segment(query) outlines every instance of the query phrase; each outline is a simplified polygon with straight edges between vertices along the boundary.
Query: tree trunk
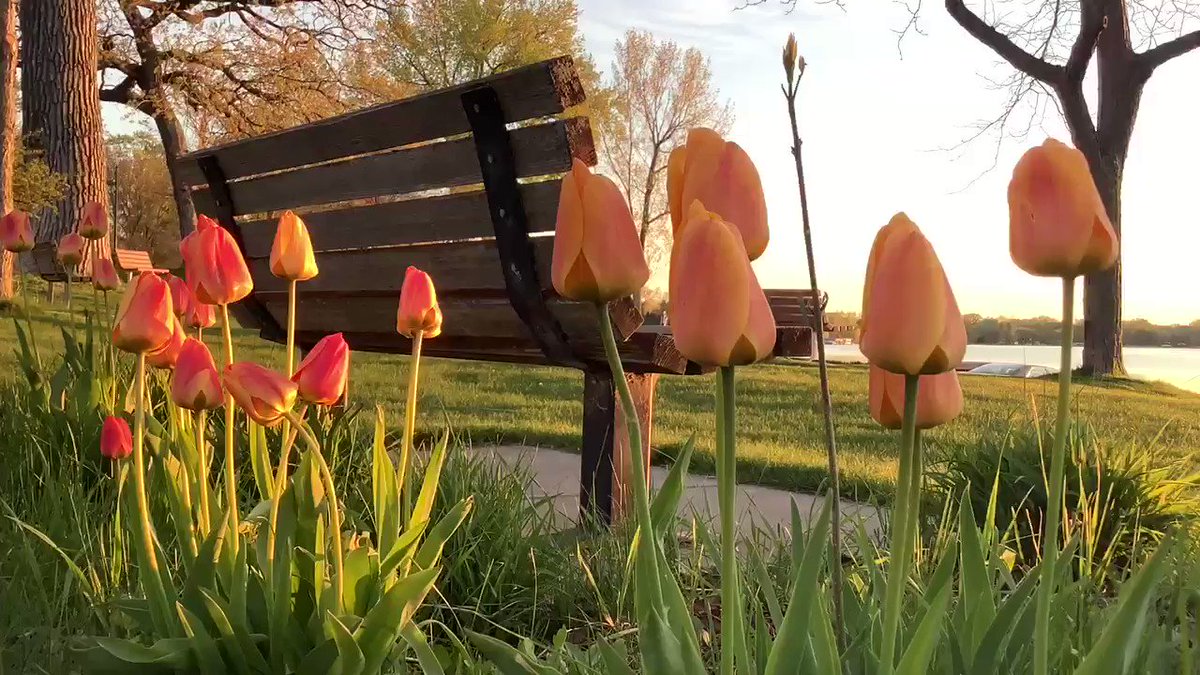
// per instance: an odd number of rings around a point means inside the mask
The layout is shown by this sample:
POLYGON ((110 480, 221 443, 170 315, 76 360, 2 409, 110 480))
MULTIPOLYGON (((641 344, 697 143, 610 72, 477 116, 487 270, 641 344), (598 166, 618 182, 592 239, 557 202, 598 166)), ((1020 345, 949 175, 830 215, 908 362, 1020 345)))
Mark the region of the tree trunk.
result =
POLYGON ((156 111, 154 118, 162 144, 172 187, 173 196, 179 221, 179 229, 181 239, 191 233, 195 226, 195 211, 186 185, 177 171, 176 159, 184 153, 182 132, 173 112, 164 105, 164 110, 156 111))
MULTIPOLYGON (((15 207, 12 189, 17 136, 16 113, 16 73, 18 61, 16 27, 17 0, 0 0, 0 214, 6 214, 15 207)), ((0 254, 0 300, 12 300, 14 288, 14 266, 15 255, 3 250, 0 254)))
MULTIPOLYGON (((1116 264, 1109 270, 1087 276, 1084 282, 1084 345, 1082 369, 1092 375, 1124 374, 1122 316, 1122 262, 1119 255, 1116 264)), ((1115 176, 1093 170, 1099 192, 1115 232, 1120 240, 1120 219, 1121 215, 1120 194, 1121 189, 1120 172, 1115 176)))
MULTIPOLYGON (((52 247, 65 234, 76 228, 83 205, 90 201, 100 202, 107 210, 106 166, 97 78, 98 38, 95 0, 21 0, 22 53, 23 134, 26 148, 41 150, 49 169, 66 177, 65 193, 58 203, 36 215, 36 240, 42 248, 52 247)), ((77 276, 90 276, 90 261, 93 254, 110 255, 109 239, 88 242, 77 276)), ((38 269, 40 274, 56 278, 64 272, 59 269, 38 269)))

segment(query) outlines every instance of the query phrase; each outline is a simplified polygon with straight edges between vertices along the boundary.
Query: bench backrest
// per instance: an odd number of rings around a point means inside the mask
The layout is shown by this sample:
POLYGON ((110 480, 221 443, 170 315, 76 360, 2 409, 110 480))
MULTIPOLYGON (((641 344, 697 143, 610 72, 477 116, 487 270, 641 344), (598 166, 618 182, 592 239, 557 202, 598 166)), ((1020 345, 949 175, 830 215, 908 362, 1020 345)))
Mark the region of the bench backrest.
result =
POLYGON ((113 249, 113 259, 115 267, 121 272, 126 273, 132 273, 155 269, 150 255, 147 251, 127 249, 113 249))

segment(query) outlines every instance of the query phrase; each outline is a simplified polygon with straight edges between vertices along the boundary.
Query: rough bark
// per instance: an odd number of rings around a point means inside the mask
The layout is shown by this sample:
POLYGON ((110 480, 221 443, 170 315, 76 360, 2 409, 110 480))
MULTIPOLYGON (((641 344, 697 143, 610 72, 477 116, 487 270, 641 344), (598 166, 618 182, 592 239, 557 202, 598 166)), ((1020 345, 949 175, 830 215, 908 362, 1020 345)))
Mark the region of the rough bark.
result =
POLYGON ((185 237, 195 229, 195 212, 187 186, 178 173, 176 159, 185 153, 182 130, 173 112, 168 108, 162 112, 156 111, 153 116, 163 147, 172 188, 172 193, 180 226, 180 238, 185 237))
MULTIPOLYGON (((22 39, 21 50, 23 68, 22 87, 23 136, 26 147, 41 150, 50 169, 66 177, 65 193, 57 204, 34 215, 36 223, 36 240, 41 247, 52 247, 62 236, 76 228, 83 204, 92 201, 101 202, 107 209, 106 165, 98 90, 97 60, 98 54, 97 20, 95 0, 21 0, 22 39)), ((93 253, 110 255, 109 239, 105 238, 88 244, 78 276, 90 275, 90 260, 93 253)), ((39 274, 55 276, 63 272, 58 269, 38 269, 39 274)))
MULTIPOLYGON (((14 207, 12 185, 17 140, 16 107, 17 38, 16 34, 17 0, 0 0, 0 214, 9 213, 14 207)), ((5 251, 0 253, 0 300, 9 300, 13 297, 14 281, 14 255, 5 251)))

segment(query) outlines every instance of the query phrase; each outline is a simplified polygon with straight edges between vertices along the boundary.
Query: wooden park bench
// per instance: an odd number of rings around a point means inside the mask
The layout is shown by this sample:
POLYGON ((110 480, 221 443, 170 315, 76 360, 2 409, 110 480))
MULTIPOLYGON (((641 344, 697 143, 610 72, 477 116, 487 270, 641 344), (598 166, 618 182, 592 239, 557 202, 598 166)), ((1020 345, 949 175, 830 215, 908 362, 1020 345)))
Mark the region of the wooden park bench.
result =
MULTIPOLYGON (((300 213, 308 225, 321 274, 299 285, 297 341, 305 349, 327 334, 341 331, 354 350, 409 353, 410 341, 395 332, 395 313, 405 268, 411 264, 433 275, 444 315, 443 334, 424 343, 424 353, 436 357, 569 367, 584 372, 580 508, 611 517, 615 484, 619 493, 630 478, 622 460, 612 469, 619 418, 593 306, 557 297, 549 280, 560 178, 575 157, 592 166, 597 160, 588 118, 567 111, 586 102, 584 92, 571 58, 561 57, 476 81, 283 131, 190 153, 177 162, 198 212, 215 218, 231 231, 246 257, 256 285, 253 293, 233 309, 239 322, 273 341, 285 340, 288 284, 270 274, 269 257, 279 212, 288 208, 300 213)), ((640 407, 648 447, 657 374, 696 375, 704 369, 679 355, 667 326, 642 327, 642 317, 632 300, 611 303, 609 310, 621 338, 620 352, 640 407)), ((768 291, 781 308, 777 355, 807 357, 814 351, 811 327, 792 291, 768 291)))
MULTIPOLYGON (((44 242, 36 245, 31 253, 32 271, 47 282, 47 297, 53 303, 56 283, 65 283, 67 279, 66 271, 56 258, 56 245, 52 242, 44 242)), ((125 280, 142 271, 166 272, 166 270, 154 267, 149 252, 139 250, 125 249, 113 249, 112 258, 117 270, 125 280)), ((90 279, 89 273, 74 276, 75 281, 86 281, 90 279)))
POLYGON ((155 267, 148 252, 139 250, 123 249, 113 249, 113 260, 116 270, 126 279, 143 271, 151 271, 164 274, 167 270, 155 267))

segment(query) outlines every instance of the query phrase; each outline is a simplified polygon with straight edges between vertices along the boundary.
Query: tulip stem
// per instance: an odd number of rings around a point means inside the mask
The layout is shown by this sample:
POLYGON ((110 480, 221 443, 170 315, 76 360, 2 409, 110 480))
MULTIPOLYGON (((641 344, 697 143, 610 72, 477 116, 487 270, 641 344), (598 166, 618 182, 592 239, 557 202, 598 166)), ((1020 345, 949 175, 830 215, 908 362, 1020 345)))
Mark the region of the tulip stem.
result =
POLYGON ((1042 542, 1042 570, 1040 575, 1035 620, 1035 675, 1047 675, 1049 671, 1050 612, 1056 584, 1059 552, 1059 534, 1062 515, 1066 444, 1070 421, 1070 392, 1072 373, 1073 322, 1075 277, 1063 278, 1061 345, 1058 402, 1054 441, 1051 452, 1051 462, 1047 498, 1045 530, 1042 542))
POLYGON ((147 598, 158 617, 158 623, 167 633, 174 633, 174 614, 167 599, 156 550, 154 530, 150 520, 146 484, 144 451, 145 433, 145 352, 137 354, 135 376, 134 461, 135 494, 140 528, 144 569, 140 568, 140 575, 147 598))
POLYGON ((286 353, 287 363, 286 372, 290 378, 294 373, 295 361, 295 327, 296 305, 297 281, 293 279, 289 284, 287 331, 287 342, 286 353))
MULTIPOLYGON (((29 339, 35 362, 35 367, 40 371, 41 362, 34 329, 32 322, 32 313, 28 290, 28 280, 21 274, 21 286, 24 311, 29 333, 29 339)), ((14 254, 14 266, 18 274, 20 274, 20 254, 14 254)))
POLYGON ((322 453, 321 448, 315 437, 302 419, 297 416, 295 412, 290 411, 284 415, 299 432, 317 462, 325 489, 330 518, 330 532, 334 554, 334 575, 333 582, 335 593, 335 614, 339 615, 343 613, 343 555, 340 511, 335 487, 329 467, 322 453))
POLYGON ((210 468, 207 452, 206 433, 207 412, 202 409, 195 413, 194 424, 195 442, 198 459, 198 467, 196 481, 199 492, 199 499, 201 518, 201 535, 206 538, 210 531, 211 527, 208 483, 210 468))
MULTIPOLYGON (((72 309, 72 291, 73 275, 71 267, 66 267, 65 270, 66 279, 65 288, 65 299, 66 309, 69 316, 72 309)), ((71 317, 72 323, 73 321, 73 317, 71 317)))
POLYGON ((919 376, 906 374, 904 408, 901 431, 901 445, 895 502, 892 511, 891 536, 891 552, 885 591, 885 599, 883 619, 883 643, 879 655, 882 675, 889 675, 894 671, 897 633, 909 567, 912 561, 914 540, 913 524, 918 522, 919 493, 920 477, 912 475, 920 470, 917 445, 916 414, 919 376))
POLYGON ((397 483, 402 494, 403 512, 403 522, 407 523, 411 515, 411 491, 407 489, 407 483, 414 450, 413 443, 415 428, 419 372, 419 368, 423 339, 423 333, 418 329, 412 336, 412 353, 410 361, 409 380, 407 393, 405 423, 397 483))
MULTIPOLYGON (((240 544, 238 534, 239 509, 237 493, 235 465, 235 401, 227 390, 225 400, 225 484, 227 517, 230 535, 231 552, 236 554, 240 544)), ((230 319, 227 304, 221 304, 220 308, 222 317, 226 367, 233 364, 233 349, 230 319)))
POLYGON ((733 366, 723 366, 718 371, 716 396, 718 409, 717 426, 717 466, 721 529, 721 610, 722 614, 721 637, 721 673, 732 674, 735 669, 735 658, 746 671, 751 669, 745 640, 744 619, 737 561, 736 502, 736 399, 735 370, 733 366))
MULTIPOLYGON (((198 551, 194 528, 192 526, 190 519, 194 517, 194 505, 191 493, 192 476, 187 462, 180 462, 183 508, 190 522, 180 524, 181 528, 186 529, 187 538, 186 545, 192 560, 196 558, 198 551)), ((172 439, 182 445, 182 436, 185 432, 185 414, 182 408, 177 408, 173 405, 168 409, 171 417, 171 426, 175 427, 172 431, 172 439)))

